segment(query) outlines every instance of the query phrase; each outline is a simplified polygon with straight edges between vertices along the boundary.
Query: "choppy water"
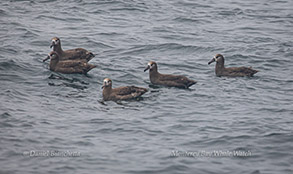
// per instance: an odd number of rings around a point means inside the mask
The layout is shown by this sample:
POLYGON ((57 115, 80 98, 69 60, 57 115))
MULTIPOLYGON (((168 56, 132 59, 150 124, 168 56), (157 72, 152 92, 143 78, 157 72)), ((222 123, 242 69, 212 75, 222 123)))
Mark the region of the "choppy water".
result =
POLYGON ((0 94, 0 173, 12 174, 17 173, 141 173, 253 173, 292 173, 293 153, 293 106, 292 101, 293 97, 293 0, 241 0, 237 1, 215 0, 201 0, 197 1, 185 0, 156 0, 152 1, 140 0, 110 0, 96 1, 92 0, 58 1, 47 0, 29 1, 0 1, 0 94), (94 52, 97 56, 90 62, 99 66, 87 75, 66 75, 50 72, 48 64, 41 61, 49 52, 50 39, 55 36, 61 37, 63 49, 82 47, 94 52), (150 60, 158 61, 160 73, 182 74, 199 82, 188 90, 173 88, 157 88, 150 85, 148 74, 142 71, 150 60), (105 77, 111 78, 114 86, 135 85, 150 88, 148 92, 141 101, 108 102, 103 103, 101 85, 105 77), (252 66, 259 71, 254 78, 217 78, 214 73, 214 65, 207 66, 207 62, 217 53, 222 53, 226 58, 226 66, 252 66), (246 153, 242 157, 234 153, 246 153))

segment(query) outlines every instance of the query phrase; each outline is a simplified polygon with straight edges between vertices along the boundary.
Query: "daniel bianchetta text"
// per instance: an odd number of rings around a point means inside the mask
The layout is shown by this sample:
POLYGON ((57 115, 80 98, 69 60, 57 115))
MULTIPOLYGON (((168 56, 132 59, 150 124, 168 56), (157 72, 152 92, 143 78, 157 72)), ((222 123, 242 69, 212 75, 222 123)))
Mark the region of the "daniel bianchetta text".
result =
POLYGON ((200 151, 185 151, 173 150, 170 155, 172 157, 248 157, 252 156, 252 152, 250 151, 246 151, 236 150, 232 151, 226 150, 222 150, 204 151, 206 150, 200 151))
POLYGON ((81 155, 81 153, 80 152, 65 150, 67 151, 50 150, 32 150, 28 151, 24 151, 23 153, 23 156, 34 157, 80 157, 81 155))

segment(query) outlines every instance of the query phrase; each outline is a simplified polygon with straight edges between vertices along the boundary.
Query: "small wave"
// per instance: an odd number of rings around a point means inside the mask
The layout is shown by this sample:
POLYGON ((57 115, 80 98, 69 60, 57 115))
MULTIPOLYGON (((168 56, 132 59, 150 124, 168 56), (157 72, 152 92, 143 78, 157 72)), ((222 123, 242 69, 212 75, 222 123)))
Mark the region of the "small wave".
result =
POLYGON ((35 69, 31 67, 33 67, 32 62, 24 61, 26 60, 13 59, 9 59, 3 62, 0 62, 0 70, 3 70, 3 72, 7 72, 5 74, 6 77, 12 76, 10 77, 19 77, 13 80, 21 79, 25 79, 24 74, 35 72, 35 69))
POLYGON ((9 113, 5 112, 4 113, 0 115, 0 118, 4 118, 5 119, 11 117, 11 115, 9 113))
POLYGON ((68 87, 80 90, 84 90, 88 88, 89 82, 84 81, 78 78, 70 78, 62 75, 56 74, 52 74, 47 78, 51 80, 48 84, 50 86, 59 86, 68 87))
MULTIPOLYGON (((130 169, 126 170, 126 173, 140 174, 155 173, 185 173, 186 171, 190 171, 190 167, 188 165, 182 164, 170 164, 164 167, 160 166, 159 166, 149 169, 151 168, 147 168, 136 169, 130 169)), ((168 157, 171 158, 173 157, 168 157)))
POLYGON ((161 43, 163 44, 146 45, 138 45, 131 48, 126 51, 125 51, 121 54, 135 54, 148 52, 154 50, 162 51, 175 50, 182 50, 195 52, 193 51, 197 50, 201 48, 195 46, 189 45, 184 45, 176 43, 161 43))
POLYGON ((97 5, 123 5, 123 1, 115 0, 106 1, 108 0, 104 1, 106 0, 102 1, 95 1, 87 2, 83 2, 82 5, 88 5, 92 6, 97 5))
POLYGON ((114 11, 126 11, 133 12, 131 11, 145 12, 146 10, 141 8, 133 7, 124 7, 122 8, 113 8, 109 10, 114 11))
POLYGON ((177 17, 174 19, 173 20, 177 22, 188 22, 188 23, 190 22, 198 24, 203 24, 210 23, 212 22, 203 18, 196 18, 188 17, 184 17, 180 16, 182 17, 177 17))
POLYGON ((3 46, 5 47, 0 47, 0 52, 3 54, 7 53, 8 54, 13 54, 13 55, 18 53, 18 50, 14 48, 12 48, 9 46, 3 46))
POLYGON ((53 16, 43 15, 39 15, 35 17, 36 21, 38 19, 50 19, 56 21, 61 21, 65 22, 66 20, 63 18, 53 16))
POLYGON ((88 46, 100 49, 113 49, 114 47, 110 45, 107 45, 106 43, 94 41, 93 40, 89 40, 87 41, 85 46, 87 46, 88 44, 88 46))
POLYGON ((95 144, 91 142, 88 140, 88 141, 85 139, 81 140, 83 141, 79 141, 72 143, 78 146, 95 146, 95 144))
POLYGON ((81 80, 77 78, 68 78, 61 75, 53 74, 52 74, 47 78, 51 79, 55 79, 62 80, 72 83, 77 82, 79 82, 80 84, 89 85, 89 83, 81 80))
POLYGON ((205 9, 206 8, 212 8, 212 6, 207 4, 203 4, 202 2, 202 4, 192 1, 179 1, 175 4, 177 4, 184 7, 193 7, 201 9, 201 8, 205 9))
POLYGON ((0 14, 2 17, 7 16, 8 16, 8 15, 5 10, 0 9, 0 14))
POLYGON ((236 8, 232 10, 224 10, 218 11, 218 14, 224 16, 235 16, 240 15, 245 13, 241 10, 242 9, 236 8))
POLYGON ((77 84, 65 83, 58 84, 50 82, 47 84, 50 86, 62 86, 69 87, 82 90, 87 89, 87 87, 85 86, 75 85, 77 84))

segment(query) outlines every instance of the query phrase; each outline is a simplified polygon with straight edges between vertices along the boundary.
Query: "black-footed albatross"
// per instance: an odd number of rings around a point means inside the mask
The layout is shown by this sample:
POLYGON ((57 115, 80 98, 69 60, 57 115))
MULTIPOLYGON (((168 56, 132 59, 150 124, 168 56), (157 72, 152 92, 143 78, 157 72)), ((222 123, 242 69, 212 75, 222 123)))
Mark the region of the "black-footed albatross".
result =
POLYGON ((112 88, 112 80, 108 78, 105 78, 103 82, 103 87, 102 85, 103 91, 103 100, 106 101, 113 100, 111 101, 123 100, 127 100, 134 99, 141 96, 142 95, 148 91, 146 90, 148 89, 134 86, 129 86, 114 88, 112 88))
POLYGON ((59 56, 57 52, 53 51, 52 50, 49 54, 50 60, 50 64, 49 66, 51 71, 63 73, 68 74, 78 73, 81 74, 85 74, 92 69, 96 67, 97 66, 87 63, 87 61, 83 59, 78 60, 67 60, 59 61, 59 56))
MULTIPOLYGON (((87 61, 87 62, 91 60, 91 59, 96 56, 91 52, 86 50, 87 49, 79 48, 71 49, 63 51, 61 47, 61 40, 57 37, 53 37, 51 43, 50 48, 54 47, 53 48, 53 51, 56 51, 59 56, 60 60, 70 60, 83 59, 87 61)), ((44 62, 50 58, 48 56, 47 58, 42 61, 44 62)))
POLYGON ((225 59, 224 61, 224 56, 220 54, 216 54, 213 59, 209 62, 207 63, 210 64, 216 62, 215 70, 216 76, 221 77, 219 76, 236 77, 244 77, 246 76, 251 77, 256 73, 259 71, 253 69, 250 67, 234 67, 226 68, 224 65, 225 59))
POLYGON ((188 88, 194 84, 196 84, 196 81, 187 78, 187 77, 180 75, 176 75, 162 74, 158 72, 157 62, 150 61, 144 71, 144 72, 148 70, 149 70, 149 77, 152 84, 157 85, 161 85, 171 87, 185 88, 186 89, 188 88))

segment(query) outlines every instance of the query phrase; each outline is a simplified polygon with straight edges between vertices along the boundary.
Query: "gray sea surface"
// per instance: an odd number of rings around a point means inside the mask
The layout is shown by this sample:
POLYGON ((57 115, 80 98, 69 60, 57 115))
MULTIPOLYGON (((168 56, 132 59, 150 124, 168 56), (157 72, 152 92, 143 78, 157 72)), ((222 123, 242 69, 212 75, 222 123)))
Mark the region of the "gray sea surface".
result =
POLYGON ((0 5, 0 174, 33 174, 37 173, 66 174, 78 173, 87 174, 97 173, 110 174, 116 173, 135 174, 157 173, 164 174, 182 173, 213 174, 225 173, 238 174, 293 174, 293 2, 289 0, 157 0, 36 0, 1 0, 0 5), (61 39, 63 50, 82 47, 97 55, 89 62, 98 66, 87 75, 52 73, 48 67, 48 63, 41 62, 50 51, 50 40, 56 36, 61 39), (148 73, 143 71, 149 61, 157 61, 160 73, 184 75, 199 82, 188 89, 169 88, 151 85, 148 73), (132 85, 148 88, 148 92, 138 101, 103 102, 101 85, 105 77, 112 78, 113 87, 132 85), (215 64, 207 65, 216 53, 224 54, 226 67, 250 66, 259 71, 253 78, 239 78, 215 77, 215 64))

